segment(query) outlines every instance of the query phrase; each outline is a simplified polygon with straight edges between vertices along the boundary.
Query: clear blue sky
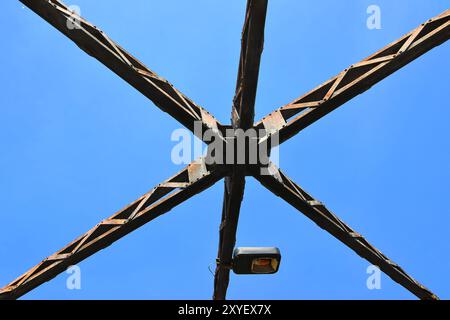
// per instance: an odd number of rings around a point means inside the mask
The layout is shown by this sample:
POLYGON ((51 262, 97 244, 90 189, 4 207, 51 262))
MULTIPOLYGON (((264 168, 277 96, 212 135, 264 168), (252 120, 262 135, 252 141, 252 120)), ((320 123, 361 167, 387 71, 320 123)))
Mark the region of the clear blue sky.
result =
MULTIPOLYGON (((171 132, 181 126, 98 62, 85 54, 61 34, 17 1, 2 1, 0 25, 2 32, 0 87, 0 216, 0 286, 5 284, 182 168, 171 163, 171 132)), ((281 166, 295 181, 315 196, 408 272, 443 298, 450 298, 450 208, 448 201, 450 174, 450 107, 448 97, 450 66, 450 46, 447 42, 304 131, 281 147, 281 166)), ((287 103, 450 7, 450 0, 390 0, 315 1, 271 0, 269 5, 265 46, 256 109, 257 119, 287 103), (382 12, 382 30, 367 30, 366 9, 371 4, 380 5, 382 12)), ((236 76, 246 1, 176 0, 154 1, 76 0, 65 3, 80 5, 83 16, 198 103, 208 109, 224 123, 228 123, 236 76)), ((63 274, 23 298, 78 299, 104 298, 167 299, 210 299, 214 280, 207 268, 216 258, 222 202, 223 184, 219 184, 81 263, 82 290, 69 291, 65 286, 67 275, 63 274)), ((366 287, 366 269, 369 264, 256 182, 248 178, 238 233, 238 246, 278 246, 284 254, 280 272, 272 276, 231 276, 229 299, 410 299, 415 297, 383 274, 381 291, 369 291, 366 287)))

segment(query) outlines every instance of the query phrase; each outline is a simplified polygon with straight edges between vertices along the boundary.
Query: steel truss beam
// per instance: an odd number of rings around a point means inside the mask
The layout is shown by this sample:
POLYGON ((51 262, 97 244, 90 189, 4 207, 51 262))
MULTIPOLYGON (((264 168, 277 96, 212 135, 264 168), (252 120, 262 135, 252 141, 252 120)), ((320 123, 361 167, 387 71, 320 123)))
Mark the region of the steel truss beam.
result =
POLYGON ((209 129, 220 130, 221 125, 211 114, 188 98, 167 81, 156 74, 135 58, 112 40, 102 31, 92 24, 80 17, 76 16, 68 7, 58 0, 19 0, 69 38, 84 51, 102 63, 149 99, 163 111, 169 114, 187 128, 194 133, 194 123, 200 120, 203 124, 203 129, 209 129), (70 29, 68 23, 72 24, 70 29))
POLYGON ((389 259, 373 246, 360 234, 355 231, 341 220, 337 216, 327 209, 323 203, 314 198, 289 178, 275 166, 271 165, 269 171, 272 175, 261 175, 256 170, 254 176, 259 182, 276 195, 280 197, 297 209, 323 229, 329 233, 354 251, 360 256, 379 268, 393 280, 421 299, 433 300, 437 300, 438 297, 410 276, 398 265, 389 259))
POLYGON ((210 187, 219 180, 223 178, 226 173, 222 168, 206 166, 204 159, 200 159, 192 163, 173 177, 160 184, 131 204, 109 218, 102 221, 93 228, 61 250, 50 256, 2 289, 0 289, 0 299, 16 299, 65 271, 69 266, 74 265, 112 244, 119 239, 158 217, 195 195, 210 187))
POLYGON ((226 177, 224 181, 224 196, 221 222, 219 236, 219 245, 217 263, 215 274, 213 300, 225 300, 227 290, 229 283, 229 276, 232 263, 232 255, 236 240, 236 236, 239 217, 245 186, 245 175, 241 170, 233 168, 232 175, 226 177))
POLYGON ((305 128, 350 100, 369 89, 374 85, 401 68, 450 38, 450 9, 427 21, 411 32, 362 61, 351 66, 333 78, 296 100, 276 110, 256 124, 256 128, 266 128, 269 134, 279 134, 280 143, 289 139, 305 128))
MULTIPOLYGON (((234 129, 241 129, 245 130, 251 128, 254 122, 254 111, 261 57, 263 49, 265 24, 268 0, 248 0, 247 5, 242 37, 240 60, 235 95, 232 108, 232 124, 234 129)), ((245 188, 245 167, 239 166, 234 166, 229 176, 225 178, 224 197, 223 203, 222 218, 220 229, 217 265, 215 274, 213 300, 225 300, 229 281, 230 266, 232 261, 232 255, 236 240, 236 235, 241 205, 245 188)))
POLYGON ((249 0, 247 3, 246 16, 242 33, 242 40, 241 51, 235 96, 233 101, 232 114, 232 121, 235 127, 241 128, 245 130, 251 128, 254 123, 254 109, 260 68, 261 56, 263 51, 264 41, 265 24, 268 2, 267 0, 249 0))

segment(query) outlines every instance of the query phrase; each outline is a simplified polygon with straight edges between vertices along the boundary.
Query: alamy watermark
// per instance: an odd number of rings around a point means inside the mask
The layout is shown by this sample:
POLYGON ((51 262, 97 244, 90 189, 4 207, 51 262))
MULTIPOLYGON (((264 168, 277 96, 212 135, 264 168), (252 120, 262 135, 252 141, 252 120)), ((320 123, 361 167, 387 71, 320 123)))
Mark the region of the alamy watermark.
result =
MULTIPOLYGON (((171 140, 178 143, 172 148, 171 155, 171 159, 174 164, 179 165, 187 165, 199 157, 204 157, 207 165, 257 165, 266 167, 271 163, 279 165, 279 138, 278 134, 270 134, 264 129, 259 129, 251 128, 247 130, 228 128, 222 132, 212 129, 203 130, 203 123, 197 120, 194 125, 194 138, 188 129, 181 128, 174 131, 171 136, 171 140), (208 145, 204 148, 202 141, 208 145)), ((267 175, 267 169, 263 172, 267 175)))
POLYGON ((79 6, 75 5, 70 5, 68 8, 71 13, 67 19, 66 25, 69 30, 80 29, 81 29, 81 9, 79 6))
POLYGON ((81 268, 75 265, 71 265, 66 271, 66 273, 70 275, 69 276, 66 281, 66 285, 67 289, 72 290, 81 290, 81 268))
POLYGON ((366 271, 369 276, 366 281, 366 285, 369 290, 381 290, 381 271, 379 267, 374 265, 369 265, 371 266, 368 266, 366 271))
POLYGON ((371 30, 378 30, 382 29, 381 18, 381 10, 380 6, 376 5, 370 5, 367 9, 367 13, 369 16, 366 23, 368 29, 371 30))

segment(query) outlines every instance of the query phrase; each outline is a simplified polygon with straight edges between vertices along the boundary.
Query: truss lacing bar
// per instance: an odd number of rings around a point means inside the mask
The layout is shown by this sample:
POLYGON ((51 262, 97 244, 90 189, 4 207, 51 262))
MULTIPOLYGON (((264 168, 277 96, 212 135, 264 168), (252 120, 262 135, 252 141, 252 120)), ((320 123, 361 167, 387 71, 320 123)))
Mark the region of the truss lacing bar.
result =
POLYGON ((360 234, 356 232, 350 232, 349 234, 352 238, 359 239, 364 239, 364 237, 360 234))
POLYGON ((346 69, 337 77, 329 91, 328 91, 323 99, 324 102, 330 99, 333 95, 339 85, 345 77, 347 75, 348 71, 351 67, 348 69, 346 69))
POLYGON ((423 24, 415 30, 409 37, 405 43, 403 45, 398 52, 398 54, 402 54, 404 52, 409 48, 420 33, 424 28, 426 25, 427 24, 423 24))
POLYGON ((46 261, 56 261, 63 260, 71 256, 72 254, 73 253, 68 253, 66 254, 55 254, 47 258, 46 261))
POLYGON ((320 106, 322 102, 320 99, 319 101, 307 102, 297 102, 291 103, 280 108, 280 110, 290 110, 292 109, 301 111, 302 110, 310 109, 314 109, 320 106))
POLYGON ((315 200, 314 200, 307 201, 308 204, 313 207, 323 206, 323 203, 319 201, 315 200))
POLYGON ((101 222, 101 225, 122 225, 128 222, 128 219, 108 219, 101 222))
POLYGON ((115 51, 121 58, 123 63, 127 64, 130 68, 133 68, 134 66, 123 53, 117 45, 102 31, 100 31, 100 32, 106 41, 112 46, 115 51))

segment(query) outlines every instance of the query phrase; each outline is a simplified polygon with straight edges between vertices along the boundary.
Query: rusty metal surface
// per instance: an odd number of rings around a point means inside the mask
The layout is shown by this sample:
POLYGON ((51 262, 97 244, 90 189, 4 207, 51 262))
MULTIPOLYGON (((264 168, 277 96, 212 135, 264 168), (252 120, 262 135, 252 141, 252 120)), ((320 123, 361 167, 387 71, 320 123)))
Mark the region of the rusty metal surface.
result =
POLYGON ((392 279, 421 299, 433 300, 437 300, 438 297, 406 273, 402 268, 380 252, 380 251, 373 246, 360 234, 347 225, 334 214, 326 208, 324 204, 314 198, 273 165, 271 171, 274 175, 261 175, 256 171, 254 177, 262 184, 276 195, 290 204, 297 209, 323 229, 353 250, 360 256, 379 268, 392 279))
POLYGON ((217 262, 215 274, 213 300, 225 300, 228 286, 229 284, 230 265, 232 264, 232 255, 236 240, 236 236, 241 205, 243 198, 245 186, 245 174, 240 170, 233 170, 233 173, 225 178, 224 183, 224 196, 221 223, 219 233, 219 245, 217 262))
POLYGON ((63 272, 70 266, 76 264, 110 245, 124 236, 172 209, 176 206, 209 187, 224 177, 225 173, 222 168, 212 167, 207 167, 202 159, 196 161, 174 176, 157 186, 137 200, 112 216, 106 219, 59 251, 45 259, 37 265, 0 290, 0 299, 16 299, 63 272))
MULTIPOLYGON (((252 165, 209 165, 202 160, 193 162, 178 174, 159 185, 130 205, 104 221, 0 290, 0 299, 16 299, 62 272, 69 266, 83 260, 148 222, 161 215, 225 177, 225 187, 217 264, 214 286, 214 299, 226 299, 232 253, 235 244, 240 208, 244 193, 246 175, 252 175, 266 187, 289 203, 361 256, 379 267, 394 280, 422 299, 437 299, 437 296, 420 284, 327 209, 323 204, 304 191, 277 168, 271 165, 270 175, 260 175, 268 169, 252 165)), ((209 112, 197 105, 164 80, 147 68, 92 24, 80 18, 79 29, 68 29, 66 25, 68 17, 72 14, 64 4, 57 0, 19 0, 46 20, 73 41, 83 50, 101 62, 190 130, 194 132, 194 121, 200 121, 204 129, 212 129, 222 140, 226 128, 242 129, 251 128, 254 120, 254 109, 261 55, 263 46, 267 0, 248 0, 242 39, 241 55, 235 97, 233 101, 231 126, 223 126, 209 112)), ((428 51, 450 39, 450 11, 449 9, 368 58, 352 66, 300 98, 275 111, 253 126, 256 129, 265 129, 266 136, 258 138, 265 141, 272 135, 278 135, 282 143, 311 124, 428 51)))
POLYGON ((242 39, 241 52, 237 79, 235 96, 233 102, 232 115, 233 123, 238 127, 244 129, 252 128, 254 121, 254 112, 262 51, 263 53, 265 24, 268 2, 267 0, 248 0, 245 20, 242 33, 242 39))
MULTIPOLYGON (((232 108, 232 122, 233 128, 246 130, 252 127, 254 122, 254 111, 261 57, 263 49, 265 24, 268 0, 248 0, 245 19, 243 28, 240 61, 237 79, 236 90, 232 108)), ((235 165, 231 170, 231 174, 225 178, 224 195, 221 225, 219 233, 219 243, 217 263, 215 275, 213 299, 218 300, 225 300, 229 281, 230 268, 228 267, 231 263, 233 250, 236 242, 236 235, 241 205, 243 198, 245 187, 245 180, 246 170, 241 166, 235 165)))

